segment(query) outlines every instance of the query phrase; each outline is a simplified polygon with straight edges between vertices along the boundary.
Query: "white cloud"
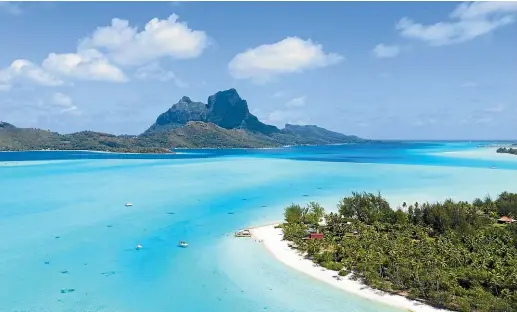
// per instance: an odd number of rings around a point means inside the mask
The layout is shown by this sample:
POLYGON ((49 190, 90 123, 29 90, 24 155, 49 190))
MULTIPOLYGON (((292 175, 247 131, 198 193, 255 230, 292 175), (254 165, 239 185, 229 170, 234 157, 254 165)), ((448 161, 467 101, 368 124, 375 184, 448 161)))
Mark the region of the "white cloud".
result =
POLYGON ((50 74, 28 60, 19 59, 12 62, 10 66, 1 70, 0 71, 0 90, 6 91, 10 89, 13 83, 18 82, 29 82, 44 86, 53 86, 64 85, 63 81, 50 74))
POLYGON ((109 81, 116 82, 125 82, 127 79, 122 70, 111 64, 99 51, 93 50, 83 50, 77 53, 64 53, 62 54, 50 53, 47 58, 43 61, 42 66, 45 70, 59 75, 66 76, 78 79, 87 80, 109 81))
POLYGON ((460 4, 456 8, 449 16, 454 19, 454 18, 466 20, 470 19, 474 19, 485 18, 492 14, 503 14, 509 12, 517 12, 517 3, 513 2, 501 2, 495 1, 491 2, 485 1, 481 1, 479 2, 465 2, 460 4))
POLYGON ((138 68, 135 74, 135 78, 142 80, 148 80, 169 81, 173 81, 175 85, 181 88, 185 88, 189 86, 174 74, 174 72, 170 71, 163 70, 158 63, 155 62, 138 68))
POLYGON ((505 25, 513 23, 515 19, 513 15, 517 10, 517 3, 513 2, 469 2, 458 5, 456 8, 449 16, 450 20, 445 22, 440 22, 428 25, 417 23, 406 17, 402 18, 395 26, 402 36, 423 41, 433 46, 437 46, 453 44, 468 41, 491 32, 505 25))
MULTIPOLYGON (((27 80, 43 85, 49 86, 65 84, 60 78, 65 77, 82 80, 90 80, 116 82, 124 82, 128 80, 122 69, 112 63, 118 63, 122 65, 141 65, 162 57, 187 58, 193 58, 199 56, 208 44, 207 35, 202 31, 192 30, 187 27, 186 23, 178 22, 178 16, 174 14, 165 20, 154 18, 148 22, 140 33, 136 27, 131 27, 127 20, 113 18, 111 26, 97 28, 90 37, 81 40, 75 53, 50 53, 47 58, 43 60, 41 67, 25 60, 17 60, 9 67, 0 71, 0 91, 6 91, 10 89, 14 79, 27 80)), ((188 86, 171 72, 154 73, 153 79, 157 79, 156 74, 162 74, 160 80, 172 80, 179 88, 188 86)), ((146 73, 139 72, 140 77, 146 73)))
POLYGON ((302 107, 306 105, 306 96, 301 96, 292 99, 288 102, 286 103, 286 107, 302 107))
POLYGON ((401 50, 401 48, 397 45, 386 45, 381 43, 375 46, 372 51, 373 55, 378 58, 391 58, 396 56, 400 54, 401 50))
POLYGON ((289 37, 274 44, 265 44, 248 50, 238 54, 231 60, 228 66, 231 75, 237 79, 252 79, 258 82, 265 82, 278 75, 290 73, 296 73, 311 69, 324 67, 334 65, 342 61, 343 57, 334 53, 324 53, 322 45, 315 43, 311 40, 303 40, 297 37, 289 37))
POLYGON ((0 11, 4 11, 12 15, 19 15, 23 12, 22 10, 19 2, 13 2, 4 1, 0 2, 0 11))
POLYGON ((67 113, 76 114, 80 114, 80 111, 79 111, 77 106, 73 105, 73 103, 72 99, 68 96, 64 94, 57 92, 52 96, 52 99, 50 104, 53 108, 54 107, 58 108, 60 114, 67 113))
POLYGON ((147 23, 142 31, 139 32, 137 27, 131 27, 128 20, 114 18, 110 26, 100 27, 93 32, 92 36, 85 39, 79 44, 79 50, 92 48, 100 50, 106 53, 108 57, 119 64, 128 65, 140 65, 164 57, 171 57, 181 59, 195 58, 201 55, 203 51, 208 45, 208 38, 204 31, 194 30, 190 29, 185 22, 179 22, 177 14, 172 14, 165 20, 154 18, 147 23))

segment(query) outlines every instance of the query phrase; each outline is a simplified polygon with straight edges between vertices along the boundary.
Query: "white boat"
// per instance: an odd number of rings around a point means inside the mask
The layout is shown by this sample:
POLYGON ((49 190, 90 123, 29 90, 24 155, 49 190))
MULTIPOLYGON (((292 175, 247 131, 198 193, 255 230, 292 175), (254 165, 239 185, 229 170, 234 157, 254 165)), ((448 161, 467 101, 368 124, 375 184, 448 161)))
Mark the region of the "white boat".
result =
POLYGON ((128 207, 133 206, 133 204, 128 202, 124 204, 126 205, 124 206, 128 207))
POLYGON ((237 232, 235 234, 236 237, 251 237, 251 232, 247 229, 243 229, 245 230, 240 230, 237 232))
POLYGON ((140 245, 139 243, 136 247, 137 250, 141 249, 142 247, 141 243, 140 245))
POLYGON ((180 241, 178 245, 179 247, 183 247, 184 248, 188 247, 188 243, 183 241, 180 241))

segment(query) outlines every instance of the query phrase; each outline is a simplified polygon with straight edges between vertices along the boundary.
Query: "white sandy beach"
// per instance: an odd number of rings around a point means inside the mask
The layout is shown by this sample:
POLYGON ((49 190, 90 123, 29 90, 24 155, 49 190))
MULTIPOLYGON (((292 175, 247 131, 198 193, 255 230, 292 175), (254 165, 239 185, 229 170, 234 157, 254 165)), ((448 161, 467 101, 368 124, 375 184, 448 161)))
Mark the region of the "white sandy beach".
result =
POLYGON ((478 159, 487 160, 491 160, 498 161, 496 160, 511 161, 517 161, 517 156, 505 153, 496 153, 497 148, 487 147, 485 148, 478 148, 474 150, 462 151, 454 151, 437 153, 434 155, 442 156, 459 158, 478 159))
POLYGON ((402 296, 394 295, 373 289, 357 281, 352 280, 348 277, 342 277, 338 280, 336 271, 326 269, 315 264, 311 260, 306 259, 295 250, 290 248, 287 241, 282 240, 283 235, 281 229, 276 229, 274 224, 252 228, 250 230, 254 238, 261 241, 268 251, 272 253, 276 258, 285 264, 293 268, 347 292, 355 294, 370 300, 381 302, 392 306, 417 312, 427 312, 446 311, 448 310, 439 309, 426 305, 414 300, 410 300, 402 296))

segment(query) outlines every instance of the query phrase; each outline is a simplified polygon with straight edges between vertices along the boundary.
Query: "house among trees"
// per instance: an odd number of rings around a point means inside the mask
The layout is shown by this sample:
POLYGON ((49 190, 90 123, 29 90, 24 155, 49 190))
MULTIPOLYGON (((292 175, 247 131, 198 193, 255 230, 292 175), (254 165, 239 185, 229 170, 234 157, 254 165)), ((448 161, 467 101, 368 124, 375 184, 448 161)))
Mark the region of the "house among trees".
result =
POLYGON ((324 238, 324 234, 322 233, 311 233, 305 238, 308 239, 322 239, 324 238))
POLYGON ((504 216, 497 220, 498 222, 499 223, 504 223, 508 224, 517 221, 507 216, 504 216))

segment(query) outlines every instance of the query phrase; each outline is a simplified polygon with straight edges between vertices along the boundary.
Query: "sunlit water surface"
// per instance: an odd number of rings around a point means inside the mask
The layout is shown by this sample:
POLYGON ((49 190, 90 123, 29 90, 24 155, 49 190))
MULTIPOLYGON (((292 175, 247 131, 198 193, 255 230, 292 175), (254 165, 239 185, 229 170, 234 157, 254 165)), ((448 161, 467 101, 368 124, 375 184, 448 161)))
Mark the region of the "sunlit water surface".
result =
POLYGON ((313 200, 322 202, 327 209, 334 209, 338 200, 352 191, 380 191, 396 206, 405 201, 441 200, 447 197, 468 200, 488 194, 495 196, 502 191, 517 191, 517 157, 493 160, 447 156, 441 152, 459 151, 476 152, 475 143, 413 142, 254 150, 186 150, 176 155, 127 155, 79 152, 46 152, 0 153, 0 298, 0 311, 67 311, 186 312, 273 311, 278 312, 399 311, 393 308, 343 292, 291 269, 274 259, 259 243, 249 239, 234 239, 232 233, 238 229, 282 220, 283 207, 292 202, 303 204, 313 200), (178 240, 185 240, 191 245, 187 248, 177 248, 178 240), (133 207, 124 207, 125 202, 133 202, 133 207), (137 244, 144 246, 137 251, 137 244))

